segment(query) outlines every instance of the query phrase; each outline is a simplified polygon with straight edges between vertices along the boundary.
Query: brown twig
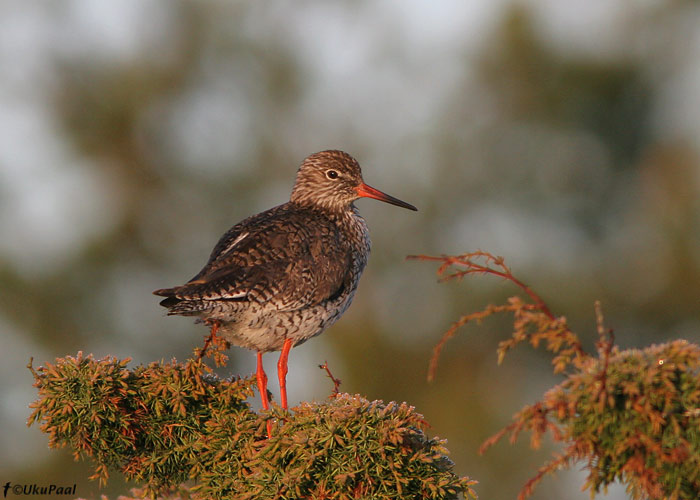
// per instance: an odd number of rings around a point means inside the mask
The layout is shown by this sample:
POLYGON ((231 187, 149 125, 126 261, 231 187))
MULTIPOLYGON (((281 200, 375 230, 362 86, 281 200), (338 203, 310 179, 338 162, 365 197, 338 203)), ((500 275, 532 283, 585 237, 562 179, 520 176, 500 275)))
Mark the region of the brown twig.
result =
POLYGON ((438 343, 434 346, 432 355, 429 364, 428 374, 427 378, 429 382, 434 380, 437 369, 439 358, 442 350, 449 339, 453 337, 456 332, 462 327, 471 321, 479 322, 487 317, 497 313, 510 310, 508 305, 497 306, 495 305, 489 305, 486 309, 460 317, 443 335, 438 343))
POLYGON ((607 393, 606 387, 607 383, 607 374, 610 355, 614 345, 614 333, 612 329, 606 329, 604 325, 604 318, 600 301, 595 301, 594 305, 596 318, 597 331, 600 339, 596 342, 596 346, 603 360, 603 365, 601 371, 598 376, 600 382, 600 386, 594 400, 598 400, 602 411, 605 405, 605 401, 607 393))
POLYGON ((206 325, 207 323, 211 328, 210 333, 205 339, 204 346, 200 349, 198 354, 198 358, 201 359, 205 356, 209 347, 216 337, 216 333, 220 326, 220 322, 216 320, 205 320, 206 325))
POLYGON ((224 366, 228 360, 228 356, 223 352, 231 346, 226 340, 216 335, 216 333, 220 326, 220 322, 216 320, 209 320, 205 322, 211 326, 210 334, 206 337, 203 347, 199 348, 200 347, 195 348, 194 353, 198 360, 202 360, 205 357, 209 357, 214 359, 214 362, 217 367, 224 366))
POLYGON ((327 360, 323 364, 319 365, 319 368, 325 370, 328 376, 332 381, 334 385, 333 391, 331 395, 332 397, 336 396, 339 392, 339 388, 341 384, 341 380, 333 376, 328 366, 327 360))
POLYGON ((443 255, 438 257, 425 255, 409 255, 406 259, 413 260, 421 260, 442 262, 437 271, 438 276, 443 276, 450 266, 463 266, 467 269, 457 271, 442 278, 444 280, 460 278, 470 274, 489 274, 503 278, 513 283, 524 291, 533 301, 536 306, 540 310, 549 318, 553 320, 556 318, 541 297, 537 294, 527 285, 515 277, 508 266, 504 263, 504 258, 481 250, 457 256, 451 256, 443 255), (486 265, 480 264, 472 259, 482 258, 486 260, 486 265), (501 269, 499 270, 488 266, 491 264, 501 269))
POLYGON ((571 452, 563 454, 557 454, 554 459, 548 462, 543 466, 539 468, 537 474, 526 482, 518 495, 518 500, 523 500, 532 495, 535 487, 547 474, 552 474, 560 468, 565 467, 572 459, 571 452))
MULTIPOLYGON (((553 350, 559 350, 553 345, 564 343, 568 345, 568 352, 564 351, 556 360, 558 372, 563 370, 563 365, 569 362, 569 351, 578 361, 588 357, 576 336, 567 328, 565 318, 557 318, 551 311, 543 299, 526 284, 514 276, 511 270, 505 263, 503 258, 483 251, 477 251, 457 256, 447 256, 410 255, 406 259, 440 262, 437 273, 441 281, 460 279, 471 274, 490 274, 504 279, 513 283, 529 297, 532 303, 525 303, 513 297, 505 305, 489 305, 483 310, 463 316, 450 327, 434 348, 429 367, 428 380, 434 380, 438 359, 445 344, 461 327, 471 321, 479 322, 485 318, 494 314, 504 312, 512 312, 516 317, 516 324, 520 324, 522 329, 528 324, 533 325, 537 324, 540 332, 547 332, 552 341, 553 350), (541 319, 535 316, 541 314, 541 319)), ((545 337, 544 333, 537 337, 533 337, 517 327, 513 340, 506 344, 514 344, 529 337, 534 346, 540 337, 545 337)), ((501 358, 506 349, 501 349, 498 356, 501 358)))

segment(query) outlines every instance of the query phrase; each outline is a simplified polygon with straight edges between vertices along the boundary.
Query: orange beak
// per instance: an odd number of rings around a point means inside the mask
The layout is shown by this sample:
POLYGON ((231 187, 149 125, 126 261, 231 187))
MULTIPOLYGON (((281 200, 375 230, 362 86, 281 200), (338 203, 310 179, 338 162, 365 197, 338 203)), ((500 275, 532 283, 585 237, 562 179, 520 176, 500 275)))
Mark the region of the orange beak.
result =
POLYGON ((417 207, 393 197, 362 182, 356 189, 358 196, 376 199, 384 202, 415 211, 417 211, 417 207))

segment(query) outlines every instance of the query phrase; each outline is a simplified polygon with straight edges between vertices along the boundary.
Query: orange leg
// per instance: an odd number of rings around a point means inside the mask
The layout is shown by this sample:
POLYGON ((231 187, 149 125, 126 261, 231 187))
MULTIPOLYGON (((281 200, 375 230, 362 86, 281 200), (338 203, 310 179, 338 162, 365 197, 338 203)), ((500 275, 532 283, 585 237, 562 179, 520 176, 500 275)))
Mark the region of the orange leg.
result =
MULTIPOLYGON (((267 377, 263 367, 262 358, 263 352, 257 352, 257 370, 256 374, 258 387, 264 411, 269 409, 269 403, 267 391, 267 377)), ((267 424, 267 431, 268 439, 271 435, 271 423, 268 419, 267 424)))
POLYGON ((288 370, 287 362, 289 353, 292 347, 292 343, 291 339, 287 338, 283 345, 278 363, 278 374, 282 409, 288 409, 287 401, 286 382, 286 377, 288 370))

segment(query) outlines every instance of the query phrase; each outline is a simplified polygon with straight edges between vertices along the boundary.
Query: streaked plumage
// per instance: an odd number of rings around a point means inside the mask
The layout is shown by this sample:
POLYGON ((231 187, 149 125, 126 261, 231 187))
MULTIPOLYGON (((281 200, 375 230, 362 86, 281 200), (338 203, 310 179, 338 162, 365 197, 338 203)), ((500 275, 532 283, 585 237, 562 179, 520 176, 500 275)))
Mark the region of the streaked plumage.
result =
MULTIPOLYGON (((330 150, 314 154, 306 158, 299 169, 290 201, 244 220, 233 227, 220 239, 203 269, 185 285, 154 291, 165 298, 161 303, 171 315, 191 315, 215 325, 223 338, 235 345, 259 351, 258 361, 263 352, 282 350, 280 362, 286 375, 286 355, 291 347, 297 345, 322 332, 336 321, 350 305, 370 251, 370 239, 365 221, 358 213, 353 203, 358 197, 370 197, 414 210, 413 206, 382 193, 364 184, 360 167, 356 160, 342 151, 330 150)), ((286 408, 286 392, 283 388, 282 403, 286 408)), ((258 375, 260 381, 262 368, 259 364, 258 375)), ((280 366, 280 384, 284 384, 280 366)))

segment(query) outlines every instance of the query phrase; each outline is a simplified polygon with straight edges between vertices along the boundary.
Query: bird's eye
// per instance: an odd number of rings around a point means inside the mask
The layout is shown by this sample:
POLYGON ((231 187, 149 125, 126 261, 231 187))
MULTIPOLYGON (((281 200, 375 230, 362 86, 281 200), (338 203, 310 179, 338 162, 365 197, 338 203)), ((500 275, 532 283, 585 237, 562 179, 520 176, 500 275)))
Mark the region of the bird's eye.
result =
POLYGON ((326 171, 326 177, 329 179, 333 180, 338 178, 339 177, 339 173, 335 170, 331 169, 326 171))

